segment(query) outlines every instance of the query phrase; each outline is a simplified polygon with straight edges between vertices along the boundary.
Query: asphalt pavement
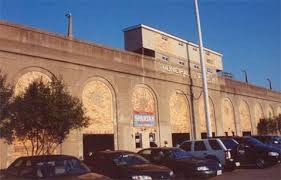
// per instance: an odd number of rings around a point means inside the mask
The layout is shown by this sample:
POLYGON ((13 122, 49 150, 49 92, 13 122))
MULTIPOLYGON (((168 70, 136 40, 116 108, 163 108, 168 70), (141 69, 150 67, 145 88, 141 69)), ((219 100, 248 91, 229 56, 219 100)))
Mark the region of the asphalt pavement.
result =
POLYGON ((211 179, 212 180, 281 180, 281 164, 278 164, 264 169, 248 168, 243 168, 235 169, 234 171, 230 172, 224 172, 221 176, 217 176, 211 179))

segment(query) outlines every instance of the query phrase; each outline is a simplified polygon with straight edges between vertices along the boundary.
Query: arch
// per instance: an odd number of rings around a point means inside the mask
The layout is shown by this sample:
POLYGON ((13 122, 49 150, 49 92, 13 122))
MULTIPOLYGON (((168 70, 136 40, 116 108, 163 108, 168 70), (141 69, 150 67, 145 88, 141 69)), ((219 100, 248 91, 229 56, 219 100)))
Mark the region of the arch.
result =
POLYGON ((246 101, 242 100, 241 101, 239 105, 240 122, 240 124, 242 132, 252 132, 252 130, 250 111, 249 106, 246 101))
POLYGON ((254 108, 254 112, 256 125, 259 125, 257 124, 261 121, 260 120, 264 118, 264 115, 261 104, 260 103, 256 103, 255 107, 254 108))
POLYGON ((131 99, 132 107, 132 132, 135 139, 134 144, 135 142, 135 149, 138 150, 141 148, 147 148, 152 146, 152 144, 156 144, 160 146, 161 146, 160 133, 159 122, 158 118, 157 105, 157 101, 156 96, 153 90, 148 86, 144 84, 137 84, 133 90, 131 99))
POLYGON ((86 110, 86 114, 90 119, 90 123, 88 127, 83 129, 83 133, 88 134, 114 134, 114 124, 116 124, 115 119, 114 113, 116 109, 114 105, 115 99, 114 93, 111 86, 105 79, 98 77, 93 77, 87 81, 83 87, 82 94, 82 102, 86 110))
POLYGON ((238 134, 237 133, 235 119, 234 107, 231 100, 228 98, 223 98, 222 101, 222 120, 223 132, 228 135, 238 134))
POLYGON ((276 114, 277 116, 281 116, 281 107, 279 107, 281 106, 277 107, 276 114))
POLYGON ((270 104, 267 108, 267 118, 273 118, 274 116, 274 111, 272 106, 270 104))
POLYGON ((169 106, 170 113, 170 117, 171 129, 172 133, 190 133, 191 129, 191 127, 190 108, 189 103, 186 97, 183 92, 179 91, 177 91, 170 97, 169 106))
MULTIPOLYGON (((202 95, 199 100, 199 115, 200 125, 200 129, 201 133, 203 132, 207 132, 207 130, 205 114, 204 99, 202 95)), ((209 99, 209 104, 210 114, 211 124, 212 132, 216 132, 216 128, 215 111, 214 104, 210 96, 209 99)))
POLYGON ((16 83, 15 86, 15 95, 19 95, 23 93, 30 84, 34 81, 40 79, 42 79, 43 82, 47 83, 51 81, 51 77, 44 73, 39 71, 28 71, 23 74, 18 78, 16 83))

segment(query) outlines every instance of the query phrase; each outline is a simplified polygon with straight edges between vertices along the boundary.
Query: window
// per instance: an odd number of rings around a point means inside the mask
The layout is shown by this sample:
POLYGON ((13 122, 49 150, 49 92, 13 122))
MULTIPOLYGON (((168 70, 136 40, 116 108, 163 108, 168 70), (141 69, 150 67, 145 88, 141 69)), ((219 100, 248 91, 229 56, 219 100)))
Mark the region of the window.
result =
POLYGON ((135 142, 136 148, 142 148, 142 134, 137 132, 135 135, 135 142))
POLYGON ((179 60, 181 61, 177 62, 181 65, 184 65, 185 64, 184 61, 179 60))
POLYGON ((207 59, 207 62, 211 64, 213 64, 213 60, 209 59, 207 59))
POLYGON ((191 148, 192 142, 187 142, 183 144, 179 147, 186 151, 191 151, 191 148))
POLYGON ((216 141, 218 140, 208 140, 210 145, 213 150, 221 150, 221 148, 218 142, 216 141))
POLYGON ((169 58, 168 57, 163 55, 162 58, 163 60, 168 61, 169 58))
POLYGON ((139 153, 142 155, 151 155, 151 149, 147 149, 142 151, 139 153))
POLYGON ((199 65, 196 65, 195 63, 194 68, 199 69, 199 65))
POLYGON ((181 42, 178 43, 179 46, 183 46, 183 43, 181 42))
POLYGON ((206 151, 206 147, 203 141, 196 141, 194 145, 194 151, 206 151))
POLYGON ((212 73, 212 70, 209 68, 207 68, 207 72, 210 73, 212 73))
POLYGON ((162 39, 166 41, 169 39, 165 36, 162 36, 162 39))

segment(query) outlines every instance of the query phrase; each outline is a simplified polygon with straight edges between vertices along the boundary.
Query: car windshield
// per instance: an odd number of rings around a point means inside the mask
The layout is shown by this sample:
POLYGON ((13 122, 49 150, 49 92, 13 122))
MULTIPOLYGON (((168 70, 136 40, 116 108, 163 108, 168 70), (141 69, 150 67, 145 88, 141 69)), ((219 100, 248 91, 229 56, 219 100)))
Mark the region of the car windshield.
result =
POLYGON ((246 139, 245 137, 245 142, 250 145, 257 145, 264 146, 265 144, 260 141, 256 139, 251 137, 247 137, 246 139))
POLYGON ((150 163, 149 161, 139 155, 135 154, 123 154, 113 159, 114 163, 118 166, 127 165, 132 165, 145 164, 150 163))
POLYGON ((236 147, 237 147, 238 144, 235 140, 231 139, 221 139, 221 140, 227 149, 232 149, 236 147))
POLYGON ((175 149, 173 149, 172 152, 174 154, 174 158, 177 159, 189 158, 192 157, 192 154, 185 151, 179 148, 175 149))

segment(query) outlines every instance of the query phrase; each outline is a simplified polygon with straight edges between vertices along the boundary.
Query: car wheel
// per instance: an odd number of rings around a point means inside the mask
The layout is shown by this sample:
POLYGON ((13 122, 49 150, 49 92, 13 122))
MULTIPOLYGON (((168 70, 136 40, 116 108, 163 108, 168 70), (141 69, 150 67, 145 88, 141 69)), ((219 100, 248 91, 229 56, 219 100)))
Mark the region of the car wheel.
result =
POLYGON ((263 169, 265 167, 265 163, 264 159, 260 158, 259 158, 257 159, 256 160, 256 166, 261 169, 263 169))

